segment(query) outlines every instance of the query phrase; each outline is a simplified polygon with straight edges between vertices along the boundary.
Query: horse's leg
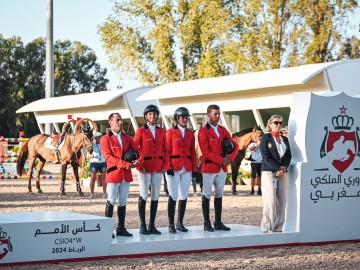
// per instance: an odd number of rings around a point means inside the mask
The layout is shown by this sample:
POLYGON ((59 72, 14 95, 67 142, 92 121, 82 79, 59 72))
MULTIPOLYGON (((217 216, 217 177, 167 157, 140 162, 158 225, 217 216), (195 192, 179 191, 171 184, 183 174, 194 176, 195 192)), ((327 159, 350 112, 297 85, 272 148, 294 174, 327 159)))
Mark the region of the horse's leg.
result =
POLYGON ((233 195, 237 195, 237 179, 238 175, 239 165, 236 159, 237 159, 236 157, 232 163, 231 162, 232 178, 232 193, 233 195))
POLYGON ((33 195, 31 185, 32 174, 32 170, 33 170, 36 158, 36 157, 29 159, 29 166, 28 175, 29 173, 28 180, 28 194, 33 195))
POLYGON ((78 191, 80 197, 84 197, 84 194, 81 189, 79 178, 78 171, 78 167, 79 167, 77 162, 73 162, 72 164, 73 170, 75 176, 76 182, 77 191, 78 191))
POLYGON ((45 162, 46 160, 40 157, 39 156, 39 161, 37 165, 36 172, 36 187, 38 191, 38 193, 43 193, 43 192, 40 187, 40 174, 45 164, 45 162))
POLYGON ((62 164, 61 168, 61 172, 62 176, 60 189, 61 193, 61 196, 66 196, 65 189, 65 182, 66 176, 67 164, 65 163, 66 164, 62 164))

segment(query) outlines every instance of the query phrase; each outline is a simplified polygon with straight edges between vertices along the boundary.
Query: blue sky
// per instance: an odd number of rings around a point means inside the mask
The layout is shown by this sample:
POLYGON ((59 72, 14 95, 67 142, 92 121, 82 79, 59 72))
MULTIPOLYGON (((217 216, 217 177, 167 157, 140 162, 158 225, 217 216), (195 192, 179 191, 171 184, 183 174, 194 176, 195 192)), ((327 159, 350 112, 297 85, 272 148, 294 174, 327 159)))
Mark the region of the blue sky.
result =
MULTIPOLYGON (((72 41, 77 40, 88 46, 94 50, 102 67, 108 68, 109 89, 114 89, 119 85, 127 88, 140 86, 140 83, 133 81, 124 81, 120 80, 118 75, 109 62, 101 46, 100 37, 97 32, 99 24, 100 26, 112 12, 113 3, 109 0, 53 0, 54 6, 54 40, 63 40, 68 39, 72 41)), ((45 38, 46 34, 46 14, 47 0, 0 0, 0 33, 6 38, 14 36, 19 36, 25 44, 40 36, 45 38)), ((358 8, 352 20, 352 25, 353 29, 347 28, 347 31, 360 38, 359 27, 360 29, 360 9, 358 8)))
MULTIPOLYGON (((100 37, 97 33, 98 26, 103 23, 112 12, 113 3, 109 0, 53 0, 54 10, 54 40, 63 40, 68 39, 72 41, 79 41, 94 50, 102 67, 106 67, 108 71, 108 78, 111 82, 107 85, 109 89, 115 89, 119 84, 126 88, 140 86, 139 82, 131 81, 121 81, 117 73, 112 67, 107 58, 100 42, 100 37)), ((47 0, 0 0, 0 33, 6 38, 14 36, 19 36, 25 44, 33 40, 38 37, 46 37, 46 18, 47 0)))

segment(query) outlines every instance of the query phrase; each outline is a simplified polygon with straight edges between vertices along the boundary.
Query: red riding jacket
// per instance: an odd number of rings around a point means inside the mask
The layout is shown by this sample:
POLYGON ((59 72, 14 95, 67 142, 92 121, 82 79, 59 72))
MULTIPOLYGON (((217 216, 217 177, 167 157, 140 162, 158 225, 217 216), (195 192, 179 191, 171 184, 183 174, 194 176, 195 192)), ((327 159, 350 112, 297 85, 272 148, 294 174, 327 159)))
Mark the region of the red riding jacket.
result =
POLYGON ((143 155, 141 151, 130 136, 122 133, 121 135, 122 141, 122 147, 118 140, 111 130, 109 133, 102 137, 100 143, 103 155, 105 159, 107 164, 106 183, 118 183, 124 180, 127 182, 132 182, 133 180, 130 167, 130 162, 122 160, 122 155, 130 150, 136 151, 139 155, 140 158, 139 161, 141 165, 143 161, 143 155))
POLYGON ((229 156, 232 161, 236 156, 239 148, 235 140, 231 136, 229 132, 222 126, 218 125, 218 129, 220 136, 218 137, 213 129, 208 122, 204 127, 199 130, 198 139, 200 147, 202 154, 202 160, 201 173, 219 173, 221 167, 224 172, 228 172, 227 167, 222 165, 224 158, 222 151, 222 143, 225 138, 229 140, 234 144, 234 148, 233 152, 229 156))
POLYGON ((146 173, 153 173, 155 172, 160 173, 164 169, 165 141, 165 130, 157 126, 155 130, 155 139, 153 136, 150 129, 146 123, 144 126, 137 129, 134 139, 136 145, 139 146, 144 156, 144 163, 136 168, 141 172, 144 168, 146 173))
POLYGON ((176 125, 174 128, 167 130, 166 135, 166 151, 165 166, 166 170, 175 170, 179 171, 185 166, 186 171, 197 172, 197 165, 195 149, 195 141, 194 132, 187 129, 185 131, 185 136, 183 137, 179 128, 176 125))

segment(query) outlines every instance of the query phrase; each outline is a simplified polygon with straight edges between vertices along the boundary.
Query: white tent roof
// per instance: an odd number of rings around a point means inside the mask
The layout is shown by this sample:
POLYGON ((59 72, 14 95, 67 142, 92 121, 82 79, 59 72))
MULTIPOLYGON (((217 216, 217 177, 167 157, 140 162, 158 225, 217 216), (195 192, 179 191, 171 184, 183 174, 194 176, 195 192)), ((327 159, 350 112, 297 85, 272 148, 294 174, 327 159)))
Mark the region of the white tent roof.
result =
MULTIPOLYGON (((299 85, 304 84, 318 74, 331 67, 344 64, 351 61, 341 61, 339 62, 332 62, 316 64, 311 64, 294 67, 271 70, 233 75, 221 77, 207 78, 189 81, 184 81, 166 84, 155 88, 149 91, 137 98, 137 101, 156 99, 179 98, 177 97, 208 95, 222 93, 227 93, 241 91, 260 89, 275 87, 299 85)), ((351 60, 354 61, 360 61, 360 60, 351 60)))
POLYGON ((24 106, 16 111, 16 113, 47 111, 59 110, 77 108, 96 106, 107 105, 115 99, 121 96, 125 93, 134 89, 122 89, 120 90, 107 91, 103 91, 92 93, 87 93, 75 95, 70 95, 58 97, 45 98, 40 100, 35 101, 24 106))
MULTIPOLYGON (((100 121, 107 120, 110 113, 119 112, 124 119, 130 119, 136 131, 138 124, 135 117, 142 117, 144 108, 147 106, 150 101, 143 102, 137 102, 135 99, 153 87, 139 87, 141 88, 125 89, 119 89, 111 91, 102 91, 98 92, 47 98, 35 101, 22 107, 15 112, 20 113, 32 112, 34 113, 40 129, 43 133, 42 126, 43 124, 50 123, 54 124, 57 129, 57 123, 63 123, 67 121, 69 114, 74 117, 89 118, 95 121, 100 121)), ((156 100, 151 101, 156 104, 156 100)))

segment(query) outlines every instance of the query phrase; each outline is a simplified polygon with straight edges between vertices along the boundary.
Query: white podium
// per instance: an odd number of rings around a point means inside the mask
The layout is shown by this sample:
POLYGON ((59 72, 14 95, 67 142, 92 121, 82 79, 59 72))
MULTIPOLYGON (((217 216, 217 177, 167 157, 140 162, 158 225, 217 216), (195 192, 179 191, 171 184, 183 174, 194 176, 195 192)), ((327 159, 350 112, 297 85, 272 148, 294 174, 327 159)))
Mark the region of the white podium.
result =
POLYGON ((330 96, 320 96, 309 93, 295 93, 289 121, 289 139, 293 157, 292 163, 289 167, 288 202, 286 212, 286 221, 282 233, 261 233, 260 227, 235 224, 230 224, 231 232, 205 232, 201 226, 188 227, 189 233, 168 234, 167 228, 160 228, 162 234, 146 236, 139 234, 139 230, 128 230, 135 235, 131 238, 125 237, 111 238, 115 221, 111 218, 65 212, 26 213, 0 214, 0 266, 3 265, 41 261, 55 261, 104 258, 109 257, 138 257, 151 255, 210 251, 295 244, 356 240, 360 242, 360 132, 360 100, 341 93, 334 93, 330 96))

